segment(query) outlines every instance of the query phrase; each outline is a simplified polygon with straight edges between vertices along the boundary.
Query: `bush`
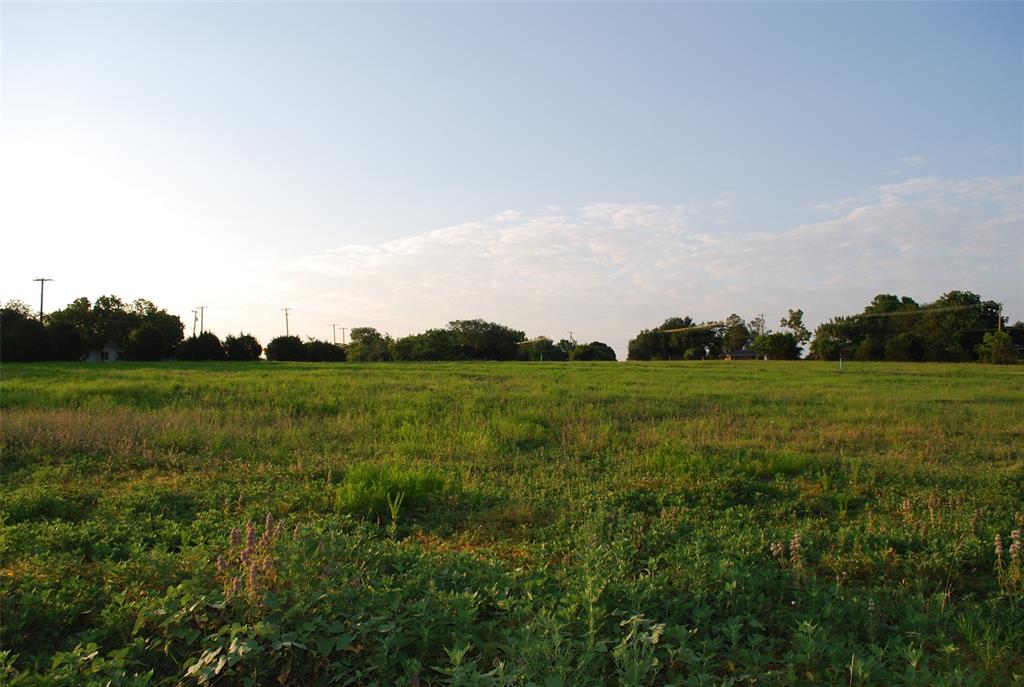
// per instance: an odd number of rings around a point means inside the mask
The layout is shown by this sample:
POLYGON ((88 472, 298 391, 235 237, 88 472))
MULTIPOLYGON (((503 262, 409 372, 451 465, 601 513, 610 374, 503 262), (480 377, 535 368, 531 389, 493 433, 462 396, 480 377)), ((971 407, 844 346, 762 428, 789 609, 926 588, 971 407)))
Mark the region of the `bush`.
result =
POLYGON ((228 360, 233 361, 251 361, 258 360, 263 351, 262 347, 256 338, 250 334, 240 333, 237 337, 229 334, 224 341, 224 346, 228 360))
POLYGON ((266 353, 268 360, 275 361, 306 361, 306 349, 302 341, 296 336, 281 336, 274 339, 269 342, 266 348, 266 353))
POLYGON ((346 360, 346 356, 345 349, 340 346, 324 341, 311 339, 305 343, 306 355, 306 359, 311 362, 342 362, 346 360))
POLYGON ((224 348, 217 336, 210 332, 203 332, 197 336, 187 339, 179 344, 175 352, 176 357, 180 360, 191 361, 222 361, 226 359, 224 348))

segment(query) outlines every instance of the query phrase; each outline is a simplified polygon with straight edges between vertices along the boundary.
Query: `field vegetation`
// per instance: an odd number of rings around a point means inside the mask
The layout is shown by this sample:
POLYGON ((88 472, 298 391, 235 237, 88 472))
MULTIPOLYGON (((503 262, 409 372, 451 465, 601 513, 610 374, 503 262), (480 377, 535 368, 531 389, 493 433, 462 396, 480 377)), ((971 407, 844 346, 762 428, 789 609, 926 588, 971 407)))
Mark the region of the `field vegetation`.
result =
POLYGON ((1008 685, 1024 683, 1024 367, 927 364, 791 362, 469 363, 314 364, 266 363, 4 364, 0 392, 3 476, 0 551, 0 682, 13 685, 737 685, 1008 685))

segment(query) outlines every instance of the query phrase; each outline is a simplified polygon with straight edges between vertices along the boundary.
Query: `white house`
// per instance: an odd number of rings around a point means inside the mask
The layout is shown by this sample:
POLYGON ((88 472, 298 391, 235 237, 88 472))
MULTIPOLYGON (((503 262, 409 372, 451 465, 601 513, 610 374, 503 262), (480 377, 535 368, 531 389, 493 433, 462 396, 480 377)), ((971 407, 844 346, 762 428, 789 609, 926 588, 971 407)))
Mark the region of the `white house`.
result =
POLYGON ((111 362, 123 359, 123 352, 114 342, 109 342, 100 349, 90 349, 84 360, 90 362, 111 362))

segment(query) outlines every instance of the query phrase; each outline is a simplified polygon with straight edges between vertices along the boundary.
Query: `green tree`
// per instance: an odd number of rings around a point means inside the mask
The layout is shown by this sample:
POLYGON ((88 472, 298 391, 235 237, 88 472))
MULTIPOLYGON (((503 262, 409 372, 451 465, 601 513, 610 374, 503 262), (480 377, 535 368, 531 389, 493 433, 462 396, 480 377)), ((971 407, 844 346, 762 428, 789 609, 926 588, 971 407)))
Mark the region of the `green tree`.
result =
POLYGON ((224 341, 224 347, 227 359, 231 361, 253 361, 258 360, 263 351, 263 349, 258 340, 250 334, 240 332, 238 336, 228 335, 224 341))
POLYGON ((923 360, 925 355, 925 347, 921 337, 912 331, 906 331, 895 335, 884 345, 884 360, 895 362, 919 362, 923 360))
POLYGON ((789 309, 787 317, 780 320, 780 325, 783 329, 787 329, 792 333, 799 344, 803 345, 810 341, 811 337, 811 332, 804 326, 803 319, 804 312, 800 309, 789 309))
POLYGON ((393 341, 389 336, 381 335, 376 329, 369 327, 358 327, 352 329, 350 333, 350 342, 347 348, 347 359, 356 362, 383 362, 391 359, 390 348, 393 341))
POLYGON ((394 341, 391 347, 391 359, 402 361, 441 361, 458 359, 458 348, 454 333, 447 329, 431 329, 420 334, 407 336, 394 341))
POLYGON ((478 319, 471 320, 457 320, 449 323, 448 328, 454 335, 459 357, 466 360, 516 360, 519 356, 519 344, 526 339, 525 333, 499 324, 478 319))
POLYGON ((743 319, 736 314, 732 314, 724 321, 723 342, 723 347, 725 352, 740 350, 745 348, 749 343, 751 339, 751 333, 743 319))
POLYGON ((66 361, 80 361, 88 350, 88 346, 84 338, 74 326, 67 322, 50 322, 46 328, 50 339, 52 353, 55 360, 66 361))
POLYGON ((175 351, 175 357, 180 360, 193 361, 222 361, 226 359, 226 354, 223 346, 218 337, 211 332, 203 332, 196 336, 187 338, 179 344, 175 351))
POLYGON ((109 342, 127 350, 129 335, 143 324, 148 324, 160 331, 165 346, 158 357, 169 357, 183 339, 184 325, 178 316, 171 314, 145 299, 137 299, 128 305, 116 295, 100 296, 93 304, 86 298, 78 298, 64 308, 47 315, 47 321, 50 326, 69 326, 75 329, 85 344, 84 348, 101 348, 109 342))
POLYGON ((125 353, 129 360, 142 361, 156 361, 164 357, 166 349, 164 337, 159 328, 149 322, 145 322, 130 333, 125 349, 125 353))
POLYGON ((800 358, 800 349, 796 336, 790 332, 775 332, 756 336, 750 347, 756 352, 770 360, 796 360, 800 358))
POLYGON ((519 346, 520 355, 520 359, 532 361, 563 361, 568 360, 568 355, 565 350, 554 343, 552 339, 545 337, 540 337, 529 342, 525 342, 519 346))
POLYGON ((570 360, 577 361, 614 361, 617 359, 614 350, 604 342, 594 341, 589 343, 576 346, 570 354, 570 360))
POLYGON ((12 301, 0 310, 0 362, 33 362, 51 359, 50 340, 45 327, 39 320, 33 317, 28 306, 19 301, 12 301))
POLYGON ((346 360, 346 353, 345 349, 338 345, 325 341, 314 339, 310 339, 304 344, 306 351, 306 360, 312 362, 342 362, 346 360))
POLYGON ((886 347, 885 342, 881 339, 869 335, 860 341, 856 348, 854 358, 859 361, 879 361, 884 359, 886 347))
POLYGON ((668 317, 657 329, 644 329, 628 343, 627 356, 628 360, 668 360, 701 359, 720 356, 722 349, 722 328, 712 323, 697 324, 693 319, 688 317, 668 317))
POLYGON ((964 291, 950 291, 925 307, 914 330, 923 339, 926 352, 926 360, 940 362, 958 362, 976 359, 978 347, 982 342, 984 334, 997 329, 999 325, 999 304, 982 300, 979 295, 964 291))
POLYGON ((275 361, 306 361, 306 350, 304 345, 300 338, 296 336, 280 336, 271 340, 266 347, 266 355, 268 360, 275 361))
POLYGON ((983 336, 982 343, 978 345, 977 352, 981 362, 996 364, 1015 364, 1018 360, 1018 353, 1010 334, 1001 330, 987 333, 983 336))

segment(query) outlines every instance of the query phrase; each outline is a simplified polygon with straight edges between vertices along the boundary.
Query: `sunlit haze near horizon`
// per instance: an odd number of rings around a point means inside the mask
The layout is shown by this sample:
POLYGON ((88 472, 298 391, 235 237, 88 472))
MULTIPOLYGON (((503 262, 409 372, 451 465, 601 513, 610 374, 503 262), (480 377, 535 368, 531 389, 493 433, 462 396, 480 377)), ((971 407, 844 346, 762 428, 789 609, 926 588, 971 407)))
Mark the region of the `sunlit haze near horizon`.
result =
POLYGON ((524 330, 529 335, 607 341, 624 360, 629 337, 674 315, 706 320, 763 314, 771 327, 791 308, 803 308, 808 325, 860 310, 879 292, 929 301, 954 288, 1002 302, 1011 321, 1024 317, 1024 4, 980 3, 695 4, 2 3, 0 16, 0 302, 18 298, 38 308, 38 277, 47 277, 47 312, 80 297, 146 298, 180 316, 191 333, 193 307, 204 304, 207 328, 219 335, 249 331, 264 343, 285 331, 283 308, 290 308, 290 333, 330 340, 332 327, 373 326, 396 337, 476 316, 524 330))

